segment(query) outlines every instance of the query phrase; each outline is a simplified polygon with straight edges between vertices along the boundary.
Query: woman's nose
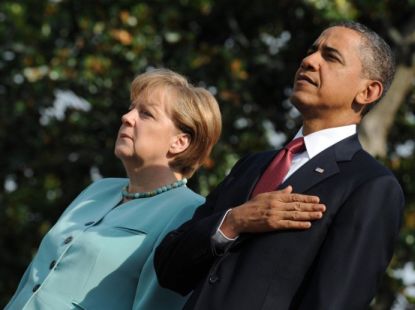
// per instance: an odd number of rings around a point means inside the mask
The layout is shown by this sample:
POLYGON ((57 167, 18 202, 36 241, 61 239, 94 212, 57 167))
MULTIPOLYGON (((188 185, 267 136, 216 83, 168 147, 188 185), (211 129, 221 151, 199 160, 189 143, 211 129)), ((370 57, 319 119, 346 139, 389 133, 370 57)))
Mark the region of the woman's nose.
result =
POLYGON ((132 112, 133 112, 132 110, 124 114, 121 118, 122 123, 129 126, 134 126, 135 122, 135 120, 132 112))

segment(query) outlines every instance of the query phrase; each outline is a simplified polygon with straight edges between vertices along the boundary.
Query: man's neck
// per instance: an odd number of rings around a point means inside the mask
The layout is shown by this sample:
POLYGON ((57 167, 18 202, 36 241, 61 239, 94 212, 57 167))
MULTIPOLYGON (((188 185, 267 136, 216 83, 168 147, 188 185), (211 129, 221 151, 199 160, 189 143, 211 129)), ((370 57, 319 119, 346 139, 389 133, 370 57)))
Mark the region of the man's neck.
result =
POLYGON ((360 120, 338 121, 330 121, 330 122, 319 120, 320 119, 308 120, 304 119, 303 124, 303 135, 305 136, 324 129, 340 127, 354 124, 358 124, 360 120))

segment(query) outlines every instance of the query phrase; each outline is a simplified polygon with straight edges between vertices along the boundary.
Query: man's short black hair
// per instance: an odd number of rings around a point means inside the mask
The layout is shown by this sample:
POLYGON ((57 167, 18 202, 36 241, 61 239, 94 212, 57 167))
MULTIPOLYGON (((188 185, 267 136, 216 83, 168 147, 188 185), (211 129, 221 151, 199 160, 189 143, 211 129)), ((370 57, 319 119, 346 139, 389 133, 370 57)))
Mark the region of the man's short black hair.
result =
POLYGON ((393 80, 395 72, 395 60, 390 46, 374 31, 362 24, 354 21, 342 21, 344 22, 339 22, 332 25, 334 27, 344 27, 358 32, 362 36, 361 57, 361 61, 363 66, 364 74, 370 79, 376 80, 381 82, 383 86, 383 92, 381 97, 369 106, 372 106, 380 100, 385 94, 389 88, 393 80))

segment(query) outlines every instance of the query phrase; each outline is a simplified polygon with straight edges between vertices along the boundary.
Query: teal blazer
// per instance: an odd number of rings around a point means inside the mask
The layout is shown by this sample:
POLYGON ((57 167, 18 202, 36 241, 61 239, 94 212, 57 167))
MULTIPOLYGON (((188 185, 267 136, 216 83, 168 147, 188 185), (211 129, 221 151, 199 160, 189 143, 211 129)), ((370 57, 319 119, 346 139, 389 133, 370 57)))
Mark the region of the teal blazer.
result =
POLYGON ((181 309, 186 299, 171 291, 161 288, 158 284, 153 265, 154 248, 168 232, 177 227, 192 216, 195 209, 204 202, 204 198, 193 192, 185 186, 168 191, 150 198, 140 198, 118 205, 122 198, 120 189, 128 183, 128 179, 109 178, 96 181, 86 189, 72 202, 49 232, 44 236, 37 253, 25 273, 16 292, 5 309, 10 310, 28 310, 37 309, 46 310, 83 309, 87 310, 94 309, 144 309, 148 310, 169 309, 181 309))

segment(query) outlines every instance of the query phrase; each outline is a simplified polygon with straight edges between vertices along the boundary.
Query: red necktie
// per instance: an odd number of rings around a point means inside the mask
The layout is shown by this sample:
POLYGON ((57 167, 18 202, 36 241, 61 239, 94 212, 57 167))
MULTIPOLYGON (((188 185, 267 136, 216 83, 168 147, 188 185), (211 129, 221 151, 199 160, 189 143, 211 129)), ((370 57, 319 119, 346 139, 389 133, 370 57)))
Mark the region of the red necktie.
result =
POLYGON ((260 179, 253 190, 252 198, 261 193, 268 192, 278 189, 277 188, 282 182, 284 178, 288 172, 291 165, 291 162, 294 154, 299 153, 305 150, 305 146, 303 137, 300 137, 293 140, 288 144, 278 153, 262 175, 260 179))

